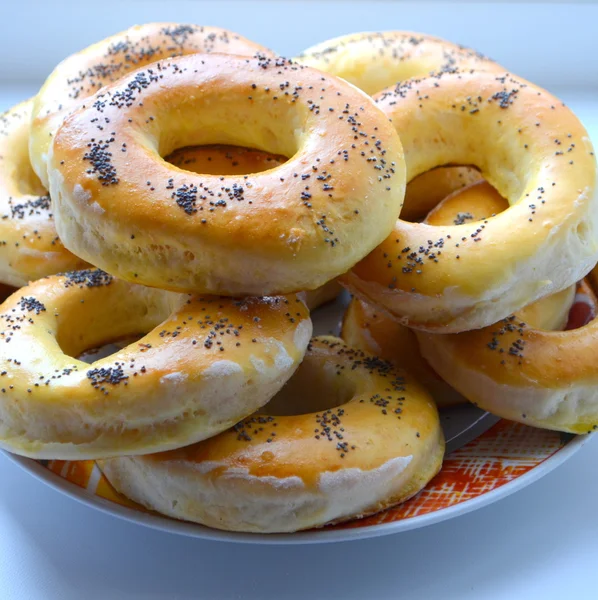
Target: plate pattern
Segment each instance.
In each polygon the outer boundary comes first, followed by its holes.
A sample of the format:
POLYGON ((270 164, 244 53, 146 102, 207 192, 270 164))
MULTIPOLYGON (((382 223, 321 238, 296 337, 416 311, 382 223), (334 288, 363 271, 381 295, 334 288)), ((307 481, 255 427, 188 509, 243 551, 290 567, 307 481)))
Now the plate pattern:
MULTIPOLYGON (((574 439, 573 435, 538 429, 505 420, 501 420, 483 434, 446 457, 441 471, 423 491, 401 505, 366 518, 335 526, 327 529, 361 528, 391 523, 436 512, 484 495, 511 482, 532 470, 561 450, 574 439)), ((55 474, 73 484, 85 489, 88 493, 133 509, 148 512, 142 507, 117 493, 110 485, 93 461, 52 461, 37 461, 55 474)))

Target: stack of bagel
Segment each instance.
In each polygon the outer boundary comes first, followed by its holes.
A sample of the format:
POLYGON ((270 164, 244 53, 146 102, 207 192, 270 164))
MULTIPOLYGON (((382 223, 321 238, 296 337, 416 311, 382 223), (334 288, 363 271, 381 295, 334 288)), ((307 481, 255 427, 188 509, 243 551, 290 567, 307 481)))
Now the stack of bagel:
POLYGON ((441 470, 445 447, 438 409, 464 399, 501 417, 544 428, 583 434, 598 426, 598 339, 594 289, 598 256, 598 205, 595 156, 587 132, 574 114, 556 98, 475 51, 430 36, 406 32, 362 33, 327 41, 290 60, 227 30, 186 24, 155 23, 134 27, 91 46, 59 63, 36 96, 6 112, 0 121, 0 281, 5 299, 0 310, 0 448, 36 459, 94 460, 118 492, 165 515, 228 530, 262 532, 294 531, 368 515, 413 497, 441 470), (343 318, 341 336, 313 336, 310 312, 339 295, 340 285, 353 295, 343 318), (81 356, 109 343, 119 344, 114 353, 85 362, 81 356))

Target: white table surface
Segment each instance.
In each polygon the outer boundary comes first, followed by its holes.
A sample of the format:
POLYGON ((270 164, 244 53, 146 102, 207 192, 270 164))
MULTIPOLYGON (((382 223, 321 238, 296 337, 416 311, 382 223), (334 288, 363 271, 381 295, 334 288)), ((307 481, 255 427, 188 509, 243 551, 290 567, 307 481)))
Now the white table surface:
MULTIPOLYGON (((598 436, 593 437, 573 458, 538 482, 500 502, 450 521, 409 532, 370 540, 312 546, 254 546, 196 540, 150 530, 98 512, 43 485, 0 454, 0 600, 157 600, 218 599, 279 600, 332 598, 341 600, 424 599, 495 600, 573 598, 580 600, 598 598, 595 574, 598 562, 598 436)), ((560 95, 579 115, 597 141, 598 137, 598 94, 561 91, 560 95)), ((0 110, 34 92, 34 86, 0 91, 0 110)))

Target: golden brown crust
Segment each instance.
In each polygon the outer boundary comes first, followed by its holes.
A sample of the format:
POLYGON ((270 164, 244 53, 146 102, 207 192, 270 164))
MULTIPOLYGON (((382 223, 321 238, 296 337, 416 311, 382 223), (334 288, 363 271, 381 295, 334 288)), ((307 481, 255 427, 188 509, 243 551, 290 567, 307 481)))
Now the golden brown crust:
POLYGON ((557 382, 564 384, 575 381, 582 381, 595 373, 594 361, 598 353, 593 349, 595 333, 598 325, 595 321, 584 327, 569 331, 547 331, 530 326, 521 316, 515 315, 506 318, 491 326, 478 330, 445 336, 425 335, 418 336, 420 340, 430 340, 445 354, 454 358, 455 362, 462 363, 505 385, 552 385, 557 382), (572 360, 562 360, 566 356, 572 360))
POLYGON ((436 407, 424 389, 402 371, 393 369, 389 363, 347 346, 338 338, 322 337, 313 339, 299 371, 289 383, 293 390, 273 400, 262 412, 238 423, 234 428, 201 443, 174 451, 130 459, 102 461, 101 468, 117 489, 137 501, 171 516, 195 521, 222 529, 271 532, 303 529, 375 512, 414 495, 439 471, 444 450, 444 441, 436 407), (314 382, 329 393, 326 406, 314 407, 314 382))
POLYGON ((297 296, 237 300, 213 297, 191 297, 123 282, 101 271, 89 270, 48 277, 19 290, 1 305, 0 320, 0 447, 19 454, 40 458, 79 459, 151 452, 189 444, 222 431, 267 402, 283 385, 301 361, 312 332, 307 307, 297 296), (88 364, 72 357, 116 339, 136 334, 147 335, 112 355, 88 364))
POLYGON ((12 108, 0 116, 0 283, 18 287, 44 276, 85 266, 83 261, 66 250, 59 239, 54 224, 50 197, 31 167, 28 152, 29 127, 32 103, 31 99, 12 108))
POLYGON ((314 289, 348 269, 386 237, 401 206, 405 189, 401 141, 391 124, 367 96, 341 80, 282 59, 249 59, 215 54, 186 56, 157 64, 104 89, 91 105, 70 115, 56 134, 50 166, 52 193, 59 216, 58 231, 66 246, 124 279, 179 291, 193 290, 230 295, 257 294, 314 289), (194 175, 160 159, 177 147, 225 141, 293 158, 272 170, 245 176, 194 175), (104 131, 105 119, 110 122, 110 131, 104 131))
POLYGON ((435 226, 398 220, 392 234, 343 279, 352 291, 382 306, 411 327, 438 332, 453 332, 485 326, 541 297, 568 287, 587 273, 598 259, 597 228, 596 162, 589 136, 577 118, 553 96, 529 83, 506 74, 467 72, 409 81, 377 96, 378 105, 391 117, 405 147, 408 180, 436 166, 450 164, 476 164, 484 177, 510 202, 510 208, 480 224, 435 226))
POLYGON ((30 143, 30 151, 33 168, 46 187, 48 183, 46 163, 52 138, 65 116, 106 85, 114 82, 133 71, 165 58, 196 53, 224 53, 248 56, 256 55, 273 56, 271 51, 235 33, 216 27, 208 27, 191 24, 166 23, 151 23, 133 27, 109 37, 70 56, 61 62, 50 75, 36 97, 34 105, 30 143))

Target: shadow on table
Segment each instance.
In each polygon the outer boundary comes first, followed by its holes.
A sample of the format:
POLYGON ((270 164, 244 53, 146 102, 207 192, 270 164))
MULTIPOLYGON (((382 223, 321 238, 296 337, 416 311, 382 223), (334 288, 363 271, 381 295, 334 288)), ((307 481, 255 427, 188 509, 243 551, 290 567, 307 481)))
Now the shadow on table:
POLYGON ((11 521, 11 532, 19 538, 13 547, 35 557, 35 577, 42 585, 44 578, 51 578, 43 587, 63 600, 80 600, 83 589, 87 600, 95 598, 126 599, 257 598, 261 600, 332 597, 347 599, 405 597, 410 599, 451 598, 450 589, 464 589, 457 597, 484 597, 484 591, 510 589, 513 577, 533 576, 541 563, 549 562, 556 546, 576 542, 575 552, 584 552, 578 545, 584 531, 597 531, 598 515, 591 499, 598 496, 598 478, 587 475, 593 472, 598 446, 594 439, 565 465, 532 486, 496 504, 447 522, 384 538, 315 546, 254 546, 197 540, 154 531, 96 512, 44 486, 4 458, 0 462, 3 483, 0 495, 0 512, 11 521))

